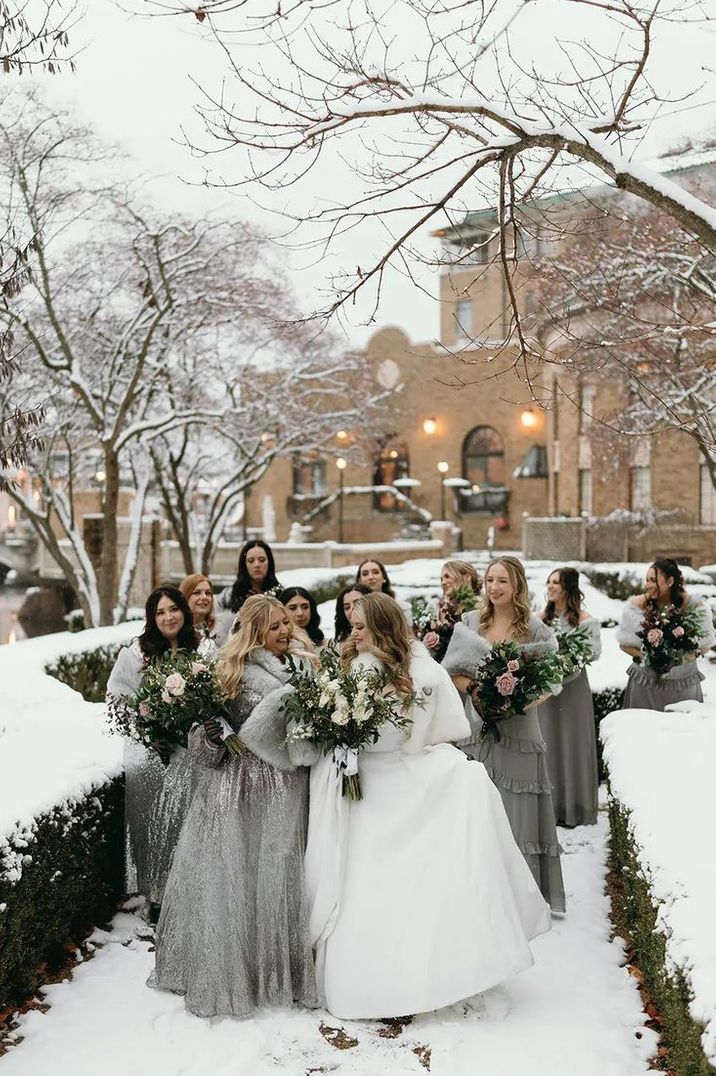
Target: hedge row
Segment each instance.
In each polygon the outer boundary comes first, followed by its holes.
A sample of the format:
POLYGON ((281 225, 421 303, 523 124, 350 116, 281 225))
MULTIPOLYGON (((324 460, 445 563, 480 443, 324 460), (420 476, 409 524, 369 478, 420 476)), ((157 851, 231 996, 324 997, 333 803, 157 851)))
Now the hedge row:
POLYGON ((116 778, 75 803, 64 803, 36 819, 31 827, 0 839, 0 1010, 23 999, 32 992, 39 965, 59 966, 64 959, 66 942, 81 938, 91 926, 110 920, 123 887, 123 778, 116 778))
POLYGON ((624 692, 623 688, 608 688, 601 691, 592 693, 597 749, 599 778, 600 782, 606 780, 606 771, 603 759, 602 745, 599 733, 599 726, 602 719, 611 713, 621 708, 624 692))
POLYGON ((666 937, 658 926, 658 911, 639 861, 638 850, 629 827, 629 812, 610 794, 609 813, 611 830, 610 851, 610 865, 618 880, 613 892, 613 912, 617 930, 631 940, 635 960, 643 975, 644 982, 663 1020, 662 1041, 668 1052, 669 1071, 676 1076, 714 1076, 716 1069, 708 1062, 701 1045, 702 1025, 695 1021, 688 1010, 691 996, 687 981, 680 971, 673 975, 666 968, 666 937))
POLYGON ((63 655, 53 662, 45 666, 45 672, 76 690, 87 702, 104 702, 108 678, 123 644, 111 644, 98 647, 94 650, 63 655))

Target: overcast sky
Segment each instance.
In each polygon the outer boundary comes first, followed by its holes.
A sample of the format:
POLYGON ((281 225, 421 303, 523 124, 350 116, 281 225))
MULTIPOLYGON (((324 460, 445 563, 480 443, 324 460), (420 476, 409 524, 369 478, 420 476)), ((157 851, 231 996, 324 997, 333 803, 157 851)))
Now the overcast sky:
MULTIPOLYGON (((244 194, 235 195, 190 186, 203 178, 205 161, 196 160, 182 143, 181 124, 197 130, 192 112, 200 94, 192 81, 216 87, 223 61, 215 46, 203 39, 200 26, 191 15, 180 18, 143 18, 128 15, 111 0, 89 0, 88 11, 73 35, 73 43, 87 42, 78 59, 78 74, 50 80, 50 92, 71 105, 106 138, 117 143, 137 161, 137 170, 165 176, 157 187, 163 204, 186 210, 207 207, 247 217, 277 235, 283 227, 276 217, 255 207, 244 194)), ((684 92, 703 80, 706 84, 697 97, 681 105, 665 107, 640 148, 639 156, 650 158, 690 133, 697 137, 716 132, 716 88, 712 57, 716 50, 716 35, 701 28, 673 27, 655 43, 656 71, 672 92, 684 92)), ((431 340, 437 335, 438 305, 397 274, 392 274, 384 292, 377 325, 396 324, 406 329, 414 340, 431 340)), ((353 264, 365 264, 382 237, 377 227, 360 238, 353 232, 341 251, 315 265, 314 255, 286 254, 296 272, 296 283, 309 308, 319 304, 318 291, 326 286, 326 273, 336 266, 339 255, 353 264)), ((525 25, 524 40, 531 48, 553 0, 544 0, 525 25)), ((329 193, 336 179, 324 170, 317 175, 312 193, 316 200, 329 193)), ((366 329, 359 324, 364 313, 358 311, 348 331, 355 342, 362 342, 377 326, 366 329)))

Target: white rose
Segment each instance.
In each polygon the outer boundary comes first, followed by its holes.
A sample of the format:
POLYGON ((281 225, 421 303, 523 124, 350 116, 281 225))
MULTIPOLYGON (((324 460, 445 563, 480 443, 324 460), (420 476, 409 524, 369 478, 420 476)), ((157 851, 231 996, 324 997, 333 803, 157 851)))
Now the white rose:
POLYGON ((348 724, 350 717, 347 707, 339 705, 334 711, 331 716, 331 720, 335 725, 344 726, 348 724))

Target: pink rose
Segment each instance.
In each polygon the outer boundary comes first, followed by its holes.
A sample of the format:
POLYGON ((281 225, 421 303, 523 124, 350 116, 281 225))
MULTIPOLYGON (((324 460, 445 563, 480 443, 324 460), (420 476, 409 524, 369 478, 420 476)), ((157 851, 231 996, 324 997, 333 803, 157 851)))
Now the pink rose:
POLYGON ((519 660, 513 659, 507 662, 507 670, 513 673, 517 671, 520 667, 519 660))
POLYGON ((437 649, 440 644, 440 638, 437 632, 430 630, 432 631, 427 632, 423 639, 424 645, 429 649, 437 649))
POLYGON ((676 638, 680 638, 685 634, 684 627, 678 626, 673 629, 673 636, 676 638))
POLYGON ((204 663, 200 662, 192 662, 191 671, 194 676, 207 671, 207 667, 204 663))
POLYGON ((512 694, 518 681, 516 677, 511 672, 507 672, 496 678, 495 683, 499 693, 503 696, 508 696, 512 694))
POLYGON ((647 641, 651 644, 655 646, 661 642, 663 638, 663 632, 657 628, 652 628, 647 634, 647 641))
POLYGON ((139 712, 140 716, 145 717, 149 716, 151 712, 150 706, 145 702, 140 702, 139 707, 139 712))
POLYGON ((186 682, 183 676, 179 673, 176 672, 169 675, 165 681, 165 689, 171 696, 180 697, 184 694, 186 682))

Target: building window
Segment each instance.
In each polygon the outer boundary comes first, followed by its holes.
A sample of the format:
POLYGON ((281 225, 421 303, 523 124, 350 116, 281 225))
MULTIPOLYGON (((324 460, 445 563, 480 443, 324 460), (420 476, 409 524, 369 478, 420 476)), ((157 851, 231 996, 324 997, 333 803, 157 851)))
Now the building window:
POLYGON ((464 299, 458 301, 456 305, 456 330, 458 334, 472 339, 474 329, 473 320, 473 305, 471 299, 464 299))
POLYGON ((473 429, 465 438, 462 455, 463 477, 471 483, 470 487, 459 493, 461 511, 466 512, 480 512, 491 515, 506 514, 509 495, 506 486, 506 465, 503 439, 496 429, 488 426, 480 426, 473 429))
MULTIPOLYGON (((396 480, 409 476, 410 469, 408 448, 405 442, 390 438, 384 446, 376 458, 373 483, 376 486, 392 486, 396 480)), ((394 494, 388 491, 376 491, 374 495, 374 508, 379 511, 386 512, 399 511, 404 509, 404 502, 399 501, 394 494)))
POLYGON ((709 470, 705 463, 701 463, 700 468, 700 521, 702 525, 716 525, 716 489, 713 484, 709 470))
POLYGON ((649 466, 634 466, 630 468, 630 506, 631 510, 636 512, 646 510, 651 508, 651 470, 649 466))
POLYGON ((579 514, 584 513, 591 516, 592 512, 592 473, 591 468, 583 468, 578 470, 578 482, 579 514))
POLYGON ((294 459, 293 468, 293 495, 304 498, 309 497, 321 497, 326 495, 326 460, 317 457, 307 456, 294 459))
POLYGON ((515 469, 513 473, 513 477, 518 478, 544 478, 548 477, 548 463, 546 446, 535 444, 529 450, 519 465, 515 469))

